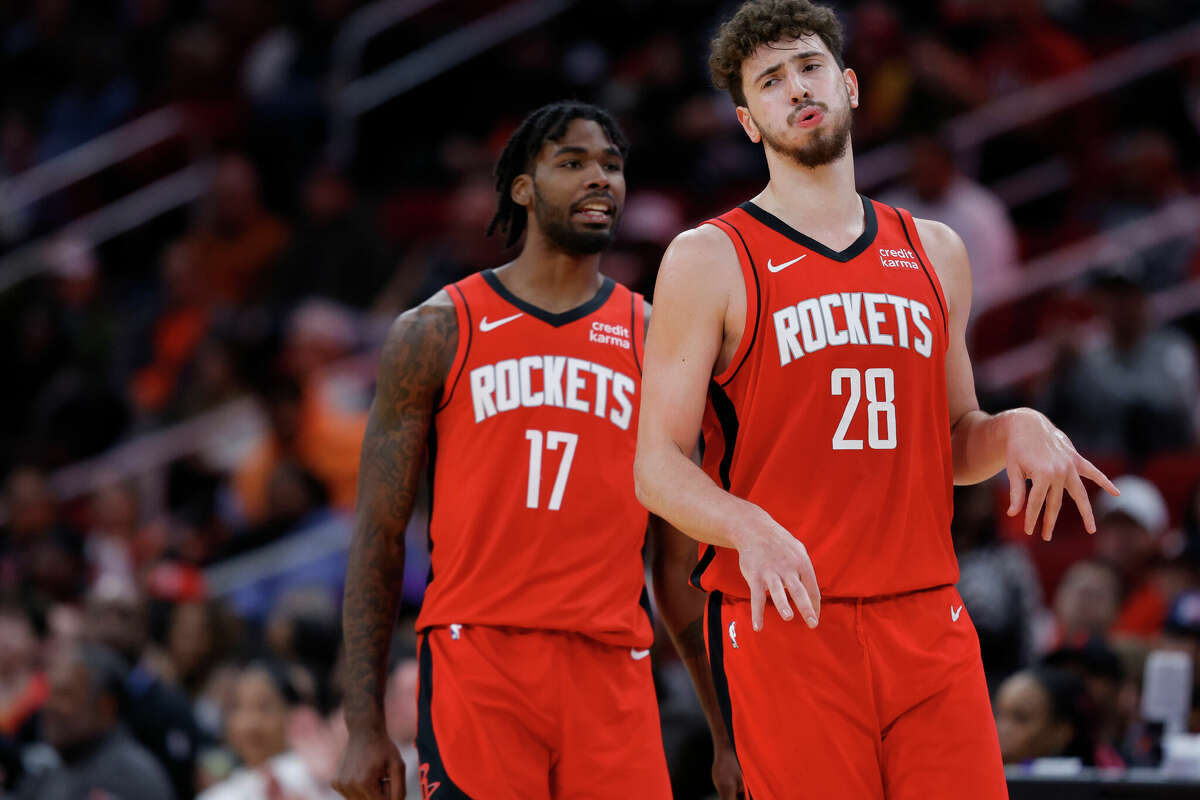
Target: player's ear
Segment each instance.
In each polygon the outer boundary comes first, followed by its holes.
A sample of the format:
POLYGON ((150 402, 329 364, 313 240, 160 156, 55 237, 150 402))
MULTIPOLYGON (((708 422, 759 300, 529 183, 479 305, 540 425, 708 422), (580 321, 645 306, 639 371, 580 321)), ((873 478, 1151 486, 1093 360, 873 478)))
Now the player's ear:
POLYGON ((527 207, 532 204, 533 196, 533 177, 525 172, 515 177, 510 188, 510 196, 514 203, 520 206, 527 207))
POLYGON ((748 108, 744 106, 738 106, 736 110, 737 117, 748 137, 752 142, 757 143, 761 141, 761 134, 755 121, 751 115, 748 108))
POLYGON ((843 70, 843 77, 849 98, 849 104, 852 109, 859 107, 859 87, 856 74, 853 69, 847 68, 843 70))

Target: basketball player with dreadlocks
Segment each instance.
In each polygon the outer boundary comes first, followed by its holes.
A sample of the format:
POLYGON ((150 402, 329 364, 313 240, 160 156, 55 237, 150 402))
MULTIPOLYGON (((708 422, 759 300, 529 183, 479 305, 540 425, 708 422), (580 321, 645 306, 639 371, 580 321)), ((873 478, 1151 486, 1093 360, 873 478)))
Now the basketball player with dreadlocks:
POLYGON ((1116 489, 1042 414, 1027 408, 989 415, 979 409, 965 339, 972 285, 965 247, 952 229, 858 195, 850 141, 852 109, 860 102, 857 78, 841 61, 842 30, 832 9, 803 0, 752 0, 743 4, 713 39, 710 67, 717 87, 729 90, 747 138, 764 144, 770 182, 755 198, 676 238, 663 257, 647 343, 636 473, 639 495, 648 508, 700 542, 693 583, 709 592, 707 636, 713 676, 750 795, 756 800, 1002 798, 1007 792, 976 634, 955 588, 959 574, 950 535, 952 483, 977 483, 1006 468, 1011 483, 1010 514, 1024 510, 1025 531, 1031 534, 1044 504, 1043 537, 1049 539, 1066 493, 1077 504, 1089 531, 1095 526, 1083 477, 1116 494, 1116 489), (688 457, 701 430, 706 444, 702 467, 688 457))
MULTIPOLYGON (((384 670, 401 585, 404 533, 427 454, 432 490, 430 529, 431 577, 419 617, 418 766, 423 798, 507 800, 634 797, 666 800, 671 797, 649 657, 652 640, 642 554, 649 516, 636 499, 632 480, 647 305, 643 298, 599 274, 600 254, 610 242, 624 202, 626 140, 612 118, 598 107, 559 102, 534 111, 509 139, 496 170, 499 206, 491 227, 525 243, 514 261, 455 282, 396 320, 382 350, 376 395, 362 449, 357 510, 345 591, 346 720, 351 734, 334 788, 352 800, 402 797, 404 767, 386 733, 382 711, 384 670)), ((737 796, 739 778, 712 687, 703 642, 703 596, 685 583, 693 544, 675 530, 655 524, 650 540, 656 597, 665 622, 693 676, 717 743, 713 771, 723 800, 737 796)))

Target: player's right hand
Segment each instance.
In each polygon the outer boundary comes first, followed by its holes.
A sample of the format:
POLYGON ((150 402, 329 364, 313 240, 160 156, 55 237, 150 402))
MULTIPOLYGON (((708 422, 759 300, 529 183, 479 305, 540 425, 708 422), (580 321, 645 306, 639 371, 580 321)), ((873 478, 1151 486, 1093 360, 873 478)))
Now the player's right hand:
POLYGON ((405 766, 398 750, 385 731, 352 731, 332 788, 348 800, 405 800, 405 766))
POLYGON ((800 615, 811 628, 817 627, 820 610, 820 593, 815 572, 805 546, 761 509, 756 509, 755 520, 740 531, 737 543, 740 569, 748 584, 750 591, 753 630, 760 631, 763 627, 766 598, 769 594, 782 619, 789 622, 794 616, 788 595, 800 615))

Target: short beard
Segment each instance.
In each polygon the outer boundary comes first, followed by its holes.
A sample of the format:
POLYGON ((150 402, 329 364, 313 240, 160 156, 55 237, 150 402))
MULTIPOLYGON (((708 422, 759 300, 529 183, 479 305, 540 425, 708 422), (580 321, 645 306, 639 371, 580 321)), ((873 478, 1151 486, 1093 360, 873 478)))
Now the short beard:
POLYGON ((764 127, 758 126, 765 145, 777 153, 792 160, 802 166, 811 169, 829 164, 844 155, 849 144, 851 129, 851 117, 848 110, 835 127, 827 133, 816 136, 807 145, 800 147, 788 147, 772 137, 764 127))
POLYGON ((549 204, 539 192, 535 181, 533 211, 537 219, 539 228, 547 239, 557 247, 565 252, 576 255, 594 255, 603 251, 610 245, 614 237, 618 214, 614 213, 611 225, 604 231, 580 230, 572 227, 570 217, 570 209, 560 209, 549 204))

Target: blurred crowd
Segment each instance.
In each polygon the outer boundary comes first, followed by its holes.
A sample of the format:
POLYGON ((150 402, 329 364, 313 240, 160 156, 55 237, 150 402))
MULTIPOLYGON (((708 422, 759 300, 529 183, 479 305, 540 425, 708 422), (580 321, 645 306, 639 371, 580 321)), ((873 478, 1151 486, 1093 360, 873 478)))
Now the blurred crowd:
MULTIPOLYGON (((23 0, 0 8, 0 263, 37 240, 38 274, 0 293, 0 371, 14 387, 0 396, 0 797, 65 798, 86 780, 145 798, 324 798, 345 731, 339 712, 339 603, 358 457, 374 370, 372 354, 392 315, 462 276, 511 256, 483 233, 495 207, 490 166, 524 112, 558 97, 577 97, 610 107, 631 137, 628 205, 604 271, 649 295, 660 253, 675 233, 754 194, 766 179, 762 156, 739 129, 728 100, 707 84, 707 37, 732 3, 692 0, 580 4, 354 120, 348 147, 331 124, 346 80, 378 69, 506 2, 437 2, 369 42, 346 71, 341 35, 362 2, 254 0, 23 0), (168 106, 184 116, 181 135, 26 206, 7 206, 6 182, 146 112, 168 106), (212 165, 202 198, 105 241, 91 241, 64 225, 186 164, 212 165), (137 458, 105 457, 81 480, 71 465, 153 438, 137 458)), ((964 237, 976 276, 972 340, 985 408, 1029 404, 1046 411, 1125 492, 1098 502, 1095 537, 1066 509, 1053 543, 1028 540, 1005 514, 1007 487, 995 482, 957 490, 954 535, 962 566, 961 594, 980 634, 1006 760, 1014 764, 1054 754, 1101 766, 1157 764, 1164 721, 1147 719, 1140 706, 1147 655, 1158 648, 1200 654, 1200 471, 1195 283, 1200 272, 1200 55, 1193 54, 1046 116, 1031 114, 966 147, 960 130, 966 116, 1200 21, 1200 3, 1189 0, 949 0, 916 5, 864 0, 838 4, 864 97, 853 136, 862 165, 890 145, 896 170, 863 176, 863 191, 951 225, 964 237), (1118 238, 1068 280, 1037 282, 1071 244, 1175 210, 1197 219, 1183 234, 1118 238)), ((710 743, 686 677, 668 645, 655 651, 664 727, 677 798, 707 796, 710 743)), ((425 582, 424 508, 411 523, 404 613, 390 666, 389 723, 396 741, 409 748, 415 727, 412 621, 425 582)), ((1200 673, 1182 724, 1200 731, 1200 673)))

